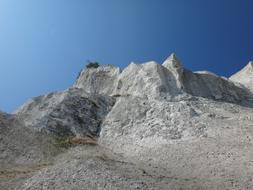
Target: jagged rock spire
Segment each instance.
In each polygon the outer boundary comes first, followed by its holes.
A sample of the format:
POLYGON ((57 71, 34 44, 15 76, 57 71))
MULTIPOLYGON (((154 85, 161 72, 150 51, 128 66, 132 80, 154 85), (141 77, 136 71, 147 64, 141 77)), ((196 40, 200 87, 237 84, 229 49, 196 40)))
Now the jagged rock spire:
POLYGON ((250 61, 247 65, 238 72, 231 76, 230 79, 243 78, 247 79, 249 76, 247 75, 251 74, 249 75, 253 74, 253 61, 250 61))
POLYGON ((247 65, 246 67, 251 68, 249 69, 253 69, 253 61, 250 61, 247 65))
POLYGON ((177 57, 175 53, 172 53, 164 62, 162 65, 168 69, 174 76, 176 80, 177 86, 179 89, 183 89, 184 88, 183 85, 182 76, 183 72, 183 68, 180 61, 177 57))
POLYGON ((182 65, 180 61, 177 57, 175 53, 173 53, 164 61, 163 66, 164 66, 168 68, 174 67, 175 68, 182 68, 182 65))
POLYGON ((171 54, 167 59, 169 60, 178 61, 179 61, 179 60, 174 52, 172 53, 171 54))
POLYGON ((252 86, 253 82, 253 61, 250 61, 245 67, 238 72, 233 75, 229 78, 231 81, 239 83, 243 85, 247 88, 253 93, 253 84, 252 86))
POLYGON ((245 66, 238 72, 235 74, 246 72, 251 72, 253 69, 253 61, 249 61, 247 65, 245 66))

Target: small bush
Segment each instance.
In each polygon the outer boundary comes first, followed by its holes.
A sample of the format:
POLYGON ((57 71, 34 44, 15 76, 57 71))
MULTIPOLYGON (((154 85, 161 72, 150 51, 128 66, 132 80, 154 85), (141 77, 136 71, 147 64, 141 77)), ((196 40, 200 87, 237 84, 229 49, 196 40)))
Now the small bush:
POLYGON ((97 62, 89 62, 86 66, 86 68, 98 68, 99 67, 99 63, 97 62))
POLYGON ((113 97, 121 97, 121 94, 114 94, 113 97))

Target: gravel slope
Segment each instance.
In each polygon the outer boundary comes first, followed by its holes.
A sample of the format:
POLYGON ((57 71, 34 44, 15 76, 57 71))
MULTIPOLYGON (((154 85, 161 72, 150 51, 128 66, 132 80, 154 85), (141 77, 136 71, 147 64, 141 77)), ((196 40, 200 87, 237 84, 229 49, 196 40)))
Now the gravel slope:
POLYGON ((57 92, 34 98, 27 102, 12 115, 0 112, 0 189, 33 190, 40 190, 122 189, 206 190, 220 190, 227 189, 232 190, 253 189, 253 97, 250 85, 243 83, 251 78, 251 63, 229 80, 206 71, 198 72, 192 72, 184 68, 174 53, 162 65, 152 62, 141 64, 131 64, 121 72, 120 69, 109 65, 83 70, 74 86, 62 92, 57 92))

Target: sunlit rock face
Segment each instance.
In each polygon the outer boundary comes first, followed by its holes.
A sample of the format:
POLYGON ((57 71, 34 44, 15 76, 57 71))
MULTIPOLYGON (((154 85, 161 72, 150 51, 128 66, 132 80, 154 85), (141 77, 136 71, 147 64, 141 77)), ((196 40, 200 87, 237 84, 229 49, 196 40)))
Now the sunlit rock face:
POLYGON ((13 114, 0 113, 0 189, 17 189, 21 190, 40 189, 140 189, 178 189, 187 190, 208 189, 212 190, 223 189, 250 189, 253 185, 253 167, 252 163, 253 155, 253 135, 252 124, 253 118, 252 71, 252 61, 240 71, 228 79, 207 71, 192 72, 186 68, 173 52, 162 64, 152 61, 141 64, 132 63, 122 70, 111 65, 102 65, 97 68, 83 69, 72 87, 62 92, 56 92, 34 98, 23 105, 13 114))
POLYGON ((227 79, 223 77, 218 76, 212 73, 207 71, 203 71, 193 72, 183 68, 181 63, 174 53, 169 56, 169 57, 162 65, 172 72, 176 82, 178 88, 182 89, 186 93, 195 96, 203 97, 217 100, 221 100, 231 102, 239 102, 248 98, 251 94, 245 89, 237 86, 227 79))
POLYGON ((27 126, 36 130, 43 131, 54 134, 58 136, 65 137, 72 136, 83 137, 89 135, 93 136, 97 136, 100 130, 100 126, 103 119, 110 110, 114 103, 113 98, 106 96, 102 96, 98 94, 92 95, 87 93, 81 89, 76 88, 72 88, 63 92, 53 93, 43 96, 37 97, 32 99, 17 110, 15 113, 25 124, 27 126))
POLYGON ((234 108, 238 108, 242 113, 245 108, 238 105, 242 104, 251 107, 250 98, 252 95, 248 90, 235 84, 231 81, 207 71, 192 72, 184 68, 179 60, 174 53, 161 65, 154 62, 140 64, 131 64, 119 75, 120 87, 116 87, 117 100, 112 109, 104 119, 100 136, 100 140, 101 144, 106 144, 113 149, 122 153, 130 152, 128 155, 138 154, 144 147, 148 148, 160 146, 168 144, 196 139, 203 137, 207 137, 213 125, 222 127, 233 120, 237 121, 235 118, 240 116, 233 115, 234 108), (228 121, 223 118, 232 118, 228 121))
POLYGON ((250 62, 241 70, 230 77, 229 79, 232 81, 242 85, 248 89, 253 93, 253 61, 250 62))
POLYGON ((114 90, 114 95, 123 96, 129 96, 144 97, 149 99, 156 98, 160 98, 166 96, 175 96, 179 94, 180 90, 176 84, 176 80, 172 72, 161 65, 157 63, 152 61, 153 62, 149 62, 142 64, 136 64, 132 63, 126 68, 122 72, 119 76, 118 79, 116 88, 114 90))
POLYGON ((96 68, 83 69, 80 73, 75 84, 74 83, 74 87, 84 89, 87 93, 96 94, 102 94, 111 95, 113 91, 114 90, 120 73, 120 69, 111 65, 103 65, 96 68))
POLYGON ((93 94, 104 94, 114 96, 128 96, 130 95, 139 97, 156 98, 160 98, 165 97, 169 98, 184 94, 203 97, 217 100, 221 100, 231 102, 238 102, 247 98, 250 94, 247 89, 234 84, 233 82, 223 77, 218 76, 210 72, 206 71, 193 72, 184 68, 182 64, 175 54, 173 52, 164 62, 162 65, 153 61, 141 64, 132 63, 121 72, 119 68, 109 65, 101 66, 97 68, 83 69, 74 86, 74 87, 82 89, 87 92, 93 94))

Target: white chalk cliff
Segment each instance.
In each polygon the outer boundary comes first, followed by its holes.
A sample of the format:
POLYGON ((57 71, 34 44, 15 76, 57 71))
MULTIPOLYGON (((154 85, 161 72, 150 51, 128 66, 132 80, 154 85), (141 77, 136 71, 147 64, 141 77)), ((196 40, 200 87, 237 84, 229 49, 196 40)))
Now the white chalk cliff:
POLYGON ((244 86, 252 92, 253 92, 253 61, 250 61, 244 68, 230 77, 229 79, 234 82, 238 83, 244 86))
POLYGON ((153 61, 141 64, 132 63, 123 70, 111 65, 102 65, 97 68, 83 69, 74 85, 65 91, 52 93, 32 99, 19 108, 13 115, 0 113, 0 167, 0 189, 19 189, 23 190, 40 189, 150 189, 212 190, 222 189, 251 189, 253 185, 253 167, 252 163, 253 155, 253 85, 251 85, 253 78, 252 62, 239 72, 227 79, 206 71, 193 72, 185 68, 173 52, 161 65, 153 61), (30 173, 24 175, 20 170, 30 173))

